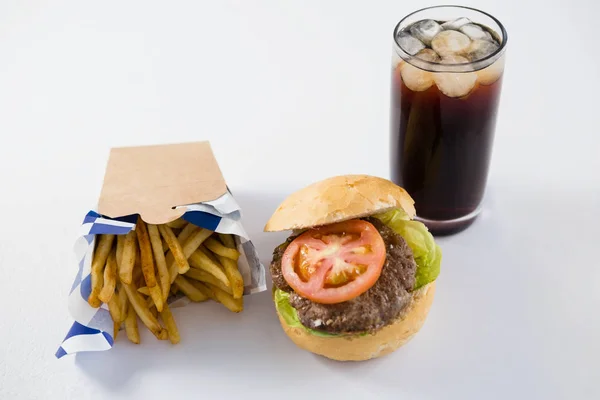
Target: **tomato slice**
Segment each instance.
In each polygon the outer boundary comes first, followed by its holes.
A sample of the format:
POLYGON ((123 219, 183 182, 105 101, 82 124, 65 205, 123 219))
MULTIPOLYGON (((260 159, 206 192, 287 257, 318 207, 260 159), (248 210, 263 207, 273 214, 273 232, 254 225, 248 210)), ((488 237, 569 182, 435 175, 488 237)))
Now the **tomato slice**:
POLYGON ((376 228, 369 222, 362 220, 352 220, 307 230, 289 244, 282 257, 282 274, 287 283, 300 295, 317 303, 334 304, 350 300, 365 292, 374 285, 381 273, 386 257, 385 243, 376 228))

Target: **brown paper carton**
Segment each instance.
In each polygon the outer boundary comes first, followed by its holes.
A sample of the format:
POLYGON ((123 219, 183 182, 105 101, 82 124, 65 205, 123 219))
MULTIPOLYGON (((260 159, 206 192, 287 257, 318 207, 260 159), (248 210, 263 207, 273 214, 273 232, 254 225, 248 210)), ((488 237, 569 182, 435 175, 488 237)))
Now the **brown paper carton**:
MULTIPOLYGON (((93 256, 96 235, 101 234, 123 235, 135 228, 138 213, 147 223, 160 224, 172 221, 182 216, 189 222, 212 231, 233 235, 239 253, 238 268, 244 279, 244 295, 256 293, 266 290, 264 266, 260 263, 256 250, 242 225, 240 209, 228 189, 208 141, 199 142, 148 146, 115 148, 111 149, 97 210, 88 211, 81 227, 81 235, 75 246, 79 269, 72 284, 69 299, 69 312, 75 321, 56 353, 57 358, 82 351, 103 351, 113 347, 113 322, 106 307, 94 308, 89 305, 91 261, 93 256)), ((186 305, 186 297, 169 297, 170 307, 186 305)))
POLYGON ((166 223, 181 217, 185 211, 174 207, 214 200, 227 192, 227 186, 208 141, 201 142, 132 147, 113 148, 110 153, 98 206, 98 213, 112 218, 139 213, 142 219, 148 223, 157 224, 166 223))

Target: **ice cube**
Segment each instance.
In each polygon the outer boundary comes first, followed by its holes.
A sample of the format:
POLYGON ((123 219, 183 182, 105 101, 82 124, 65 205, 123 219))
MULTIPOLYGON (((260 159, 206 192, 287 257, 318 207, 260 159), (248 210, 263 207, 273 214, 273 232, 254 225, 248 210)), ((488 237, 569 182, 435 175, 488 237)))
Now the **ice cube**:
POLYGON ((463 17, 450 21, 446 22, 441 25, 442 29, 447 30, 459 30, 463 25, 470 24, 471 22, 468 18, 464 17, 463 17))
POLYGON ((465 57, 459 55, 455 55, 453 54, 451 55, 443 56, 440 62, 442 64, 458 64, 469 63, 470 61, 465 57))
POLYGON ((490 85, 497 81, 503 73, 505 60, 504 59, 504 55, 503 55, 489 66, 483 69, 476 72, 478 78, 478 82, 483 85, 490 85))
POLYGON ((424 49, 422 50, 416 54, 416 57, 422 60, 430 62, 437 62, 441 61, 439 56, 436 52, 431 49, 424 49))
MULTIPOLYGON (((434 80, 439 90, 447 96, 450 97, 456 98, 465 96, 470 93, 477 83, 477 74, 473 72, 468 72, 460 73, 455 72, 453 73, 434 73, 434 80)), ((441 61, 442 64, 452 64, 467 63, 470 61, 462 56, 453 55, 451 56, 443 57, 441 61)))
POLYGON ((471 43, 469 37, 457 31, 450 30, 446 31, 442 31, 432 40, 431 45, 434 51, 442 57, 457 54, 463 54, 467 52, 471 43))
POLYGON ((403 50, 412 56, 416 54, 420 51, 426 47, 422 42, 405 31, 400 31, 397 36, 398 43, 403 50))
POLYGON ((479 26, 475 24, 467 24, 458 29, 472 40, 481 40, 494 41, 490 33, 479 26))
POLYGON ((422 20, 415 23, 410 27, 410 32, 414 37, 418 39, 426 45, 430 47, 432 39, 443 30, 441 27, 435 20, 427 19, 429 20, 422 20))
POLYGON ((496 43, 485 40, 473 40, 470 45, 467 54, 471 61, 476 61, 484 58, 495 52, 499 47, 496 43))
POLYGON ((414 66, 408 63, 403 63, 405 64, 401 64, 400 71, 402 79, 404 83, 410 90, 415 91, 425 91, 433 85, 433 75, 431 72, 425 71, 414 66))

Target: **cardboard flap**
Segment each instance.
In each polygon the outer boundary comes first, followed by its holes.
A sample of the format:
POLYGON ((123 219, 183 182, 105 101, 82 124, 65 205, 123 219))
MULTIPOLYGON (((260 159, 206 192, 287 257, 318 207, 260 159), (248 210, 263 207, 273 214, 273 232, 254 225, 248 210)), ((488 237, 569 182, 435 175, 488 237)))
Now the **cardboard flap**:
POLYGON ((134 214, 140 214, 142 219, 148 223, 161 224, 174 220, 184 214, 185 209, 175 209, 173 207, 213 200, 227 192, 226 184, 209 143, 208 141, 200 142, 135 147, 113 148, 110 153, 98 206, 98 213, 113 218, 134 214))

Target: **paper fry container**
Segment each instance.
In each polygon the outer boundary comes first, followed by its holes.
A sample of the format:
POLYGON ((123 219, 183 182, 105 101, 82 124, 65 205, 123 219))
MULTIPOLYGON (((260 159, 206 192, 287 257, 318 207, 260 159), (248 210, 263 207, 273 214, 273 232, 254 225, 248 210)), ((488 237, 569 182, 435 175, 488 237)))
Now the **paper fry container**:
MULTIPOLYGON (((226 185, 208 142, 197 142, 170 145, 118 148, 111 150, 97 211, 91 211, 85 216, 81 229, 81 237, 76 241, 75 252, 79 261, 77 274, 71 287, 68 303, 69 312, 75 321, 56 353, 57 358, 82 351, 99 351, 111 349, 114 343, 113 332, 113 322, 105 303, 99 308, 92 308, 87 301, 91 290, 91 266, 96 234, 124 235, 134 228, 138 214, 146 223, 163 224, 181 217, 190 223, 212 231, 234 235, 236 246, 241 255, 238 261, 238 267, 244 279, 244 294, 248 295, 266 290, 264 266, 260 262, 255 249, 243 227, 240 208, 226 185)), ((187 298, 179 295, 169 297, 168 302, 172 307, 188 304, 187 298)))

